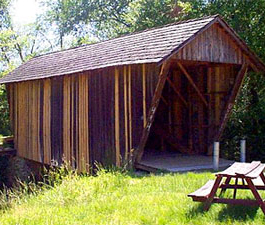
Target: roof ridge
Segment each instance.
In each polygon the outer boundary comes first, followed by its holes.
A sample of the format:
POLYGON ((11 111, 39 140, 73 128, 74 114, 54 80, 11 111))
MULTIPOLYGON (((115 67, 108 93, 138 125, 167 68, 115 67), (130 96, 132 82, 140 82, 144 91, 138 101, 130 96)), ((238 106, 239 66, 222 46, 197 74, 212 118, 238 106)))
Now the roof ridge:
POLYGON ((79 48, 81 48, 98 44, 103 43, 117 39, 126 37, 142 33, 154 30, 177 25, 181 24, 188 23, 196 21, 204 20, 206 19, 220 17, 219 13, 214 15, 206 16, 199 18, 195 18, 186 20, 182 20, 175 22, 159 26, 145 29, 144 30, 136 31, 134 32, 121 35, 122 36, 115 37, 97 42, 73 47, 71 48, 63 49, 55 51, 50 52, 36 56, 31 59, 33 59, 48 55, 62 52, 72 50, 79 48))

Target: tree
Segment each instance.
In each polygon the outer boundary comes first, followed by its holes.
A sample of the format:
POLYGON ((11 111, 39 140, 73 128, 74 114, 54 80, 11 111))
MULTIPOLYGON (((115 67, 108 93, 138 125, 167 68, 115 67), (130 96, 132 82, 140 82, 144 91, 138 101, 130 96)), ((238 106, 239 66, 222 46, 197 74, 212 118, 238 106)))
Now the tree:
POLYGON ((2 28, 7 27, 10 23, 9 7, 11 2, 11 0, 0 0, 0 29, 4 29, 2 28))
MULTIPOLYGON (((0 121, 0 133, 6 135, 10 134, 9 131, 10 131, 9 126, 9 120, 8 105, 6 96, 6 92, 4 87, 0 85, 0 116, 1 114, 0 121)), ((10 22, 10 18, 8 9, 9 7, 10 1, 6 0, 0 0, 0 32, 8 26, 10 22)), ((2 43, 1 38, 1 33, 0 36, 0 61, 1 63, 2 54, 2 46, 1 48, 2 43)), ((0 75, 1 77, 1 73, 0 71, 0 75)))
MULTIPOLYGON (((48 8, 47 12, 43 16, 50 25, 55 25, 55 32, 58 37, 61 49, 64 47, 64 38, 68 35, 73 35, 79 40, 89 40, 88 36, 90 36, 90 40, 96 38, 99 40, 103 40, 119 36, 124 34, 133 32, 156 26, 162 25, 182 19, 186 11, 190 10, 190 4, 174 0, 92 0, 88 1, 82 0, 59 0, 47 1, 47 0, 42 3, 48 8)), ((77 41, 76 44, 83 44, 83 41, 77 41)))
MULTIPOLYGON (((9 7, 10 1, 4 0, 0 0, 0 18, 1 22, 0 29, 0 77, 1 77, 12 71, 17 66, 25 62, 36 55, 49 51, 52 47, 51 44, 47 38, 44 30, 40 23, 37 21, 33 24, 28 25, 17 30, 13 28, 9 13, 9 7)), ((7 94, 5 89, 3 85, 0 85, 0 134, 8 135, 10 134, 9 123, 9 116, 8 109, 7 94)))
POLYGON ((0 33, 0 65, 2 66, 0 70, 0 76, 2 76, 13 70, 17 66, 25 62, 31 58, 42 53, 44 53, 51 50, 53 46, 51 42, 47 38, 41 27, 37 24, 29 24, 17 31, 13 30, 11 25, 9 29, 3 29, 0 33))

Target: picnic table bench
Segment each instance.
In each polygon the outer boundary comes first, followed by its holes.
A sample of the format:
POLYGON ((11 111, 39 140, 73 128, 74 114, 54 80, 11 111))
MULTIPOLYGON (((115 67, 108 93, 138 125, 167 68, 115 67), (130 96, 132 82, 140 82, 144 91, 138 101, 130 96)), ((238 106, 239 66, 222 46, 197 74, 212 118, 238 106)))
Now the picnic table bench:
POLYGON ((239 163, 237 162, 231 165, 230 167, 223 171, 215 174, 216 178, 215 180, 210 180, 203 186, 194 192, 189 194, 188 197, 192 197, 193 201, 204 202, 204 210, 209 210, 212 203, 218 203, 240 205, 259 206, 265 215, 265 203, 259 194, 258 190, 265 190, 265 177, 263 173, 265 165, 258 161, 254 161, 250 163, 239 163), (254 196, 254 200, 244 199, 237 199, 236 197, 238 189, 250 190, 254 196), (234 189, 233 198, 224 198, 222 197, 224 193, 227 189, 234 189), (221 191, 219 197, 215 196, 219 188, 221 191), (239 183, 239 179, 243 180, 239 183), (235 182, 231 183, 232 179, 235 182))

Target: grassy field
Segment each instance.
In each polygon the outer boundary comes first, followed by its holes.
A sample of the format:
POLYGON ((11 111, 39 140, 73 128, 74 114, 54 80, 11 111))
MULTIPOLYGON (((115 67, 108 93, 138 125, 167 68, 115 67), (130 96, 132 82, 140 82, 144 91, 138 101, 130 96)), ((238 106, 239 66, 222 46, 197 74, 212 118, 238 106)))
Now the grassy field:
MULTIPOLYGON (((52 188, 45 188, 41 191, 37 191, 30 195, 26 194, 13 194, 13 197, 8 208, 0 210, 0 224, 34 224, 38 225, 43 224, 104 224, 108 225, 115 224, 172 224, 176 225, 183 224, 263 224, 265 223, 265 217, 259 208, 253 208, 228 206, 219 204, 212 205, 211 209, 207 212, 202 212, 202 204, 193 202, 187 195, 202 185, 209 179, 215 177, 210 173, 201 173, 146 175, 124 174, 117 172, 111 172, 107 173, 102 171, 96 177, 80 177, 76 175, 65 178, 61 184, 56 185, 52 188)), ((252 196, 242 191, 237 194, 247 198, 252 196)), ((6 200, 2 200, 2 202, 6 204, 6 200)))

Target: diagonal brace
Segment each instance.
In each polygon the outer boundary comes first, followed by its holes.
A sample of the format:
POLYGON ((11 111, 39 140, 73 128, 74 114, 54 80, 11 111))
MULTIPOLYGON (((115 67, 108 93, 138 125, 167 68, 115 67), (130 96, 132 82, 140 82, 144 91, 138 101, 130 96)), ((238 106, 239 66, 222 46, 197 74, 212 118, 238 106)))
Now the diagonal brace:
POLYGON ((192 78, 185 68, 184 67, 180 62, 177 62, 178 67, 179 67, 186 77, 191 84, 193 88, 194 88, 201 99, 207 108, 208 104, 206 100, 201 92, 197 86, 194 82, 192 78))
POLYGON ((215 137, 215 140, 219 140, 227 122, 230 114, 232 110, 233 106, 238 94, 241 87, 243 83, 245 75, 246 75, 248 68, 248 63, 246 62, 244 62, 240 70, 237 75, 236 80, 231 92, 227 103, 225 107, 224 114, 222 117, 220 127, 215 137))
POLYGON ((169 84, 172 88, 174 92, 178 95, 180 99, 187 108, 188 104, 184 98, 181 94, 177 89, 174 84, 170 79, 171 78, 167 77, 167 80, 169 84))

